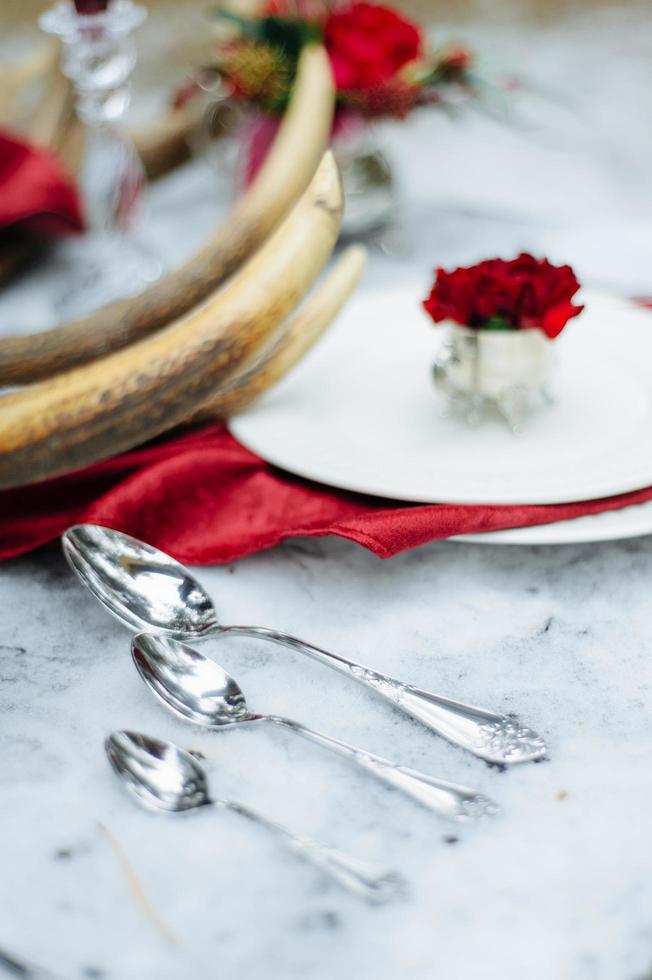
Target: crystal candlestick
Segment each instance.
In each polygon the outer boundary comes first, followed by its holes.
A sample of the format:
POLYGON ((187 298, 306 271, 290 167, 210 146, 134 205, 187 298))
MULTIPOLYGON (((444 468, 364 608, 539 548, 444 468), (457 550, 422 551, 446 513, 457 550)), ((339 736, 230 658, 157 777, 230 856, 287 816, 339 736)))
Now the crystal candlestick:
MULTIPOLYGON (((68 284, 64 313, 84 312, 122 294, 137 292, 160 273, 160 265, 150 253, 126 235, 133 227, 145 181, 143 167, 124 124, 130 98, 130 77, 137 60, 133 34, 148 16, 145 8, 128 0, 64 0, 41 15, 39 22, 43 30, 60 38, 62 49, 61 71, 74 83, 77 115, 86 128, 86 150, 80 179, 89 233, 83 244, 83 254, 75 256, 79 282, 68 284)), ((74 243, 68 247, 74 252, 80 248, 74 243)))

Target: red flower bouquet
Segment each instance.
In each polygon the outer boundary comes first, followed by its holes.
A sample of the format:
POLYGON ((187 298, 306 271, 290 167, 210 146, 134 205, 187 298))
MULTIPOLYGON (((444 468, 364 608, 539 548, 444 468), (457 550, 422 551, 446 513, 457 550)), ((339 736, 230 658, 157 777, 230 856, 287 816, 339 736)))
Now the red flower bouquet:
POLYGON ((570 319, 582 312, 583 307, 571 303, 580 286, 573 271, 568 265, 557 267, 545 259, 539 260, 524 252, 513 260, 489 259, 470 267, 460 267, 451 272, 438 268, 433 288, 422 305, 436 323, 451 319, 460 325, 489 330, 510 330, 539 329, 550 339, 557 338, 570 319))
MULTIPOLYGON (((230 132, 237 148, 235 186, 238 191, 253 179, 269 150, 292 89, 301 50, 307 43, 320 42, 329 55, 336 91, 336 106, 332 138, 347 201, 343 227, 345 234, 359 236, 390 223, 394 214, 394 183, 390 163, 369 137, 366 122, 381 119, 402 119, 419 106, 455 106, 480 94, 480 82, 474 71, 474 57, 460 45, 431 50, 420 27, 391 7, 358 0, 270 0, 258 16, 242 17, 220 7, 214 15, 232 29, 222 35, 213 64, 196 75, 194 86, 183 86, 173 102, 178 107, 203 88, 208 89, 206 71, 215 73, 219 81, 220 108, 230 101, 230 132)), ((214 134, 208 121, 203 137, 209 151, 214 134)), ((225 160, 218 147, 215 160, 225 160)))
POLYGON ((349 108, 366 117, 391 116, 402 117, 415 107, 447 101, 446 91, 453 86, 473 95, 475 82, 471 72, 473 57, 467 49, 457 46, 429 51, 419 26, 390 7, 361 1, 332 6, 315 0, 299 0, 291 5, 285 0, 271 0, 260 17, 245 19, 221 8, 216 11, 217 16, 233 23, 240 28, 239 36, 218 48, 215 69, 236 95, 245 98, 265 112, 283 112, 293 80, 297 59, 303 44, 317 40, 323 43, 330 57, 337 92, 338 108, 349 108))

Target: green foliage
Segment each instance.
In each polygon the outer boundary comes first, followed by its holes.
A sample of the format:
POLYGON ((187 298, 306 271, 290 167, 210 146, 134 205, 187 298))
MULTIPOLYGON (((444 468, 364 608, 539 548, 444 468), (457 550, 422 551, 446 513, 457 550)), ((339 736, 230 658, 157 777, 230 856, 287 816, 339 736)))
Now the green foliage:
POLYGON ((213 15, 218 18, 227 20, 237 25, 243 37, 277 49, 292 63, 296 63, 303 47, 321 39, 321 30, 317 25, 298 20, 291 20, 277 16, 268 16, 256 19, 248 19, 219 7, 213 9, 213 15))
POLYGON ((516 328, 502 317, 498 316, 494 316, 481 326, 485 330, 497 331, 514 330, 516 328))

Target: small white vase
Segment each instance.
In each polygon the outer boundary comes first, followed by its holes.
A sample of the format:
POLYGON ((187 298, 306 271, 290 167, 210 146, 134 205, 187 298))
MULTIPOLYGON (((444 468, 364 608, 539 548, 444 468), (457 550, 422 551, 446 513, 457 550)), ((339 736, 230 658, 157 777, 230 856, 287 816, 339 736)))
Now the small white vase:
POLYGON ((515 330, 487 330, 472 328, 449 322, 445 327, 446 333, 433 368, 435 384, 447 397, 449 410, 463 416, 470 423, 475 424, 496 409, 515 433, 522 431, 527 416, 534 409, 552 402, 548 386, 554 362, 551 340, 539 329, 515 330))

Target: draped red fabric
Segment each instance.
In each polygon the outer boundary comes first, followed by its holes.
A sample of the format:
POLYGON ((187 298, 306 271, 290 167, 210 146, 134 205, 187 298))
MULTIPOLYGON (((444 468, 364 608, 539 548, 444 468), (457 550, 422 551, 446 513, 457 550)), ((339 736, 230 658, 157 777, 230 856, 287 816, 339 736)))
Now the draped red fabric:
POLYGON ((0 236, 5 229, 18 229, 40 237, 57 237, 83 230, 84 224, 80 201, 73 182, 64 172, 56 156, 48 151, 32 146, 18 137, 2 131, 0 135, 0 236))
POLYGON ((228 562, 275 545, 289 537, 335 535, 353 540, 384 559, 425 543, 454 535, 546 523, 624 507, 652 499, 652 487, 598 501, 541 506, 406 505, 331 489, 296 479, 270 466, 236 442, 223 426, 214 425, 143 447, 78 472, 29 487, 0 492, 0 559, 22 554, 58 537, 67 527, 78 522, 95 522, 132 534, 161 548, 187 564, 214 564, 228 562))

